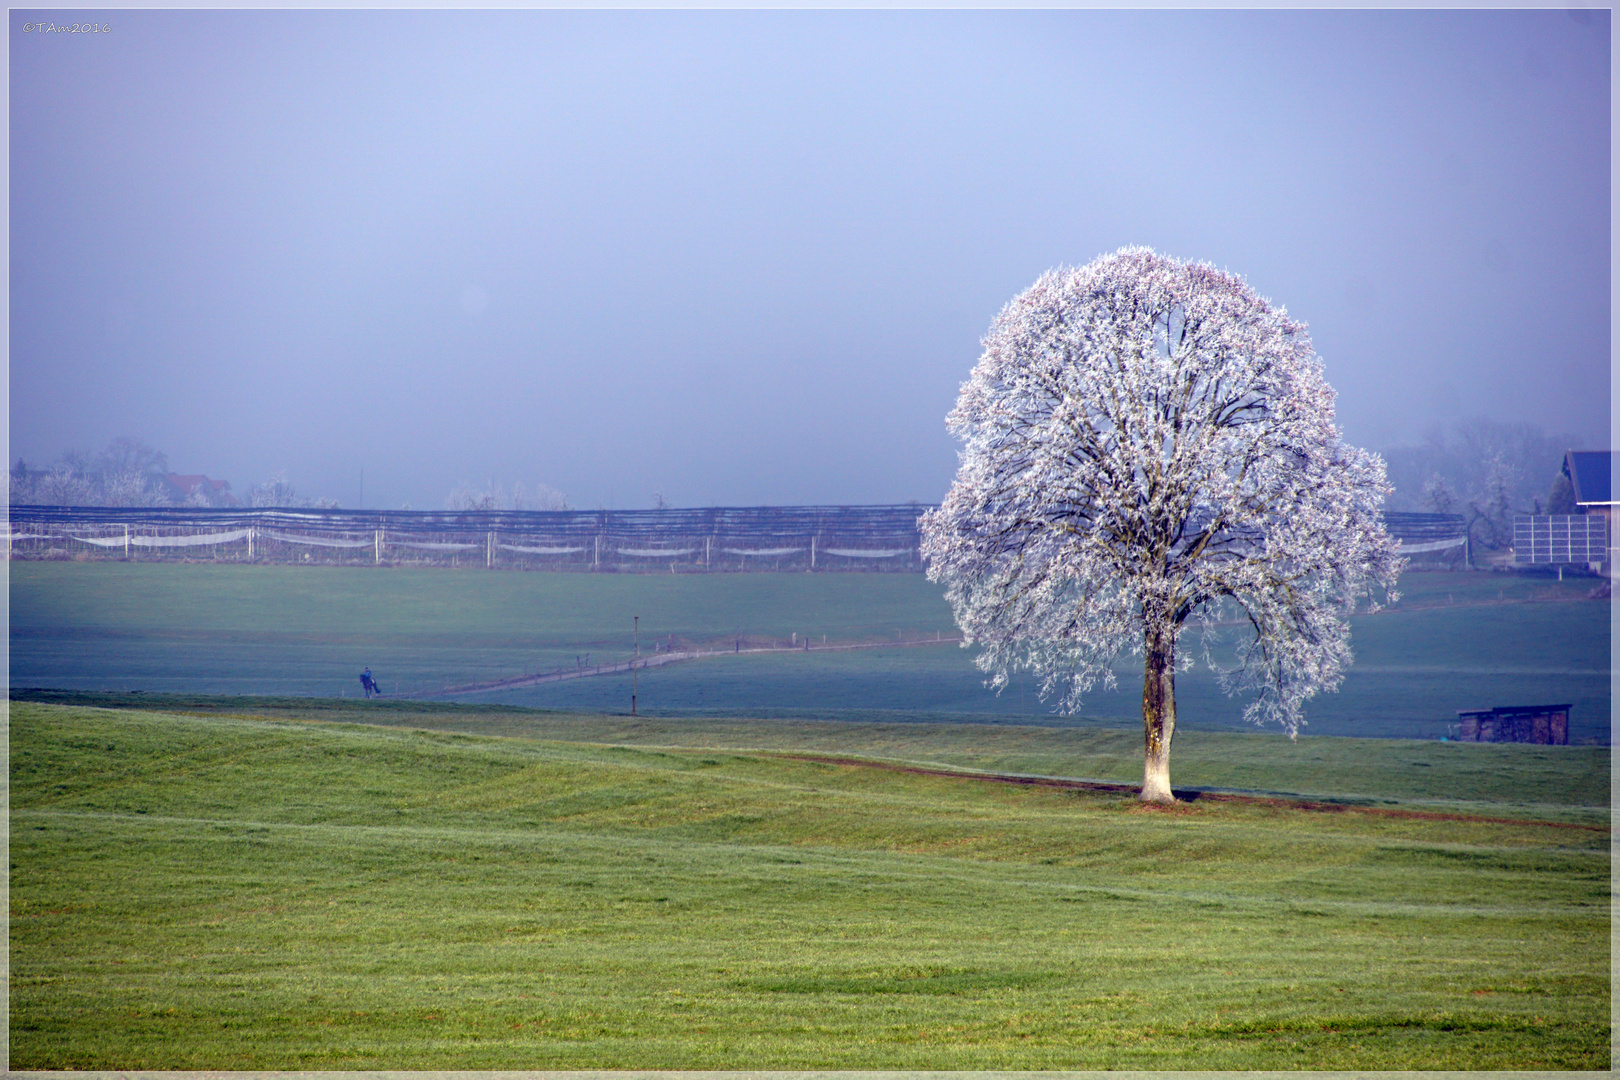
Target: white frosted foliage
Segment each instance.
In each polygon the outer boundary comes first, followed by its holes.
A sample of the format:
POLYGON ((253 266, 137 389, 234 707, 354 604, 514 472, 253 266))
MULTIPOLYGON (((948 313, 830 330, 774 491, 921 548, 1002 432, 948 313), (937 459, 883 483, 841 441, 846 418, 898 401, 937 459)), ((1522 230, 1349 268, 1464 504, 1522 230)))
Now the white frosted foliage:
POLYGON ((1336 688, 1351 658, 1346 618, 1358 605, 1389 597, 1401 564, 1379 514, 1388 487, 1380 458, 1342 443, 1334 422, 1334 398, 1305 329, 1229 273, 1130 247, 1080 268, 1051 270, 1001 311, 983 342, 984 350, 947 421, 964 443, 958 475, 942 505, 921 520, 929 577, 944 584, 967 643, 981 647, 978 662, 999 688, 1016 669, 1034 672, 1046 697, 1071 713, 1094 684, 1113 685, 1113 665, 1124 650, 1147 657, 1147 681, 1165 661, 1173 722, 1173 671, 1191 663, 1180 637, 1191 621, 1210 635, 1234 619, 1243 629, 1234 664, 1221 672, 1227 689, 1257 691, 1245 715, 1298 732, 1302 704, 1320 690, 1336 688))

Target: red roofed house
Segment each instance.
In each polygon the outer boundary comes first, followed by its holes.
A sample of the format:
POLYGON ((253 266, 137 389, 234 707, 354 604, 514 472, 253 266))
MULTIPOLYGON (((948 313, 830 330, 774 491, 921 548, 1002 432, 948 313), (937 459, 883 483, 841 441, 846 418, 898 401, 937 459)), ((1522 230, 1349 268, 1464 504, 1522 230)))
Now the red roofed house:
POLYGON ((203 475, 182 475, 170 473, 164 475, 163 479, 169 490, 168 494, 176 502, 189 502, 200 492, 210 505, 236 505, 238 500, 229 493, 230 483, 226 480, 213 480, 203 475))

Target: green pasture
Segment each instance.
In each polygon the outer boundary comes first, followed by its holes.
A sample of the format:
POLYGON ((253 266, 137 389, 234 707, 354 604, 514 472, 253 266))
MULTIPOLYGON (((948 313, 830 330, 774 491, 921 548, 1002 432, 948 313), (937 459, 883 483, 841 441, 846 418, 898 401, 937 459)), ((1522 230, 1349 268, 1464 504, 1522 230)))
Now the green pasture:
POLYGON ((10 704, 11 1067, 15 1069, 1078 1069, 1601 1070, 1610 1067, 1608 750, 1190 732, 1177 740, 1177 783, 1334 796, 1330 802, 1196 800, 1153 809, 1118 794, 1021 786, 809 759, 817 754, 1134 780, 1140 752, 1129 730, 1077 727, 569 715, 505 707, 175 696, 130 709, 132 694, 91 697, 102 709, 56 694, 10 704))
MULTIPOLYGON (((665 717, 577 714, 502 705, 66 691, 14 691, 12 699, 35 703, 160 711, 198 717, 251 715, 257 719, 402 728, 514 739, 664 748, 726 747, 754 752, 809 752, 959 769, 1135 785, 1142 781, 1141 731, 1124 726, 995 723, 859 713, 852 719, 665 717)), ((1329 801, 1348 806, 1408 806, 1443 812, 1526 816, 1600 824, 1606 822, 1610 788, 1609 747, 1492 746, 1407 740, 1302 736, 1297 741, 1259 732, 1191 732, 1177 734, 1172 751, 1172 779, 1181 792, 1235 792, 1329 801)))
MULTIPOLYGON (((638 711, 662 715, 794 716, 804 718, 974 719, 1021 723, 1134 724, 1139 713, 1139 672, 1122 664, 1118 689, 1091 694, 1079 719, 1054 718, 1023 678, 998 696, 986 690, 969 652, 949 643, 841 651, 792 651, 787 644, 924 642, 956 632, 939 589, 917 574, 828 574, 601 575, 471 570, 44 562, 17 562, 11 566, 11 686, 225 694, 358 695, 357 671, 369 665, 392 696, 570 666, 621 661, 633 654, 632 617, 640 616, 641 648, 781 644, 780 652, 712 658, 641 672, 637 677, 638 711)), ((1571 702, 1574 741, 1609 741, 1609 604, 1586 598, 1593 581, 1483 573, 1407 574, 1399 605, 1353 623, 1357 661, 1338 693, 1321 695, 1307 706, 1308 733, 1438 739, 1464 708, 1571 702)), ((589 712, 628 711, 632 681, 626 673, 483 694, 465 700, 589 712)), ((1243 730, 1242 701, 1225 697, 1202 667, 1177 676, 1181 730, 1243 730)))

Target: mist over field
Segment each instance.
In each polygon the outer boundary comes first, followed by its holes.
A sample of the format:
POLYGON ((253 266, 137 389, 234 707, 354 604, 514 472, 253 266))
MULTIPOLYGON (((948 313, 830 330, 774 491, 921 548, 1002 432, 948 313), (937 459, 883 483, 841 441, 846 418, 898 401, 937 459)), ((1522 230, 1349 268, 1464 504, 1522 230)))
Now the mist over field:
MULTIPOLYGON (((50 31, 83 15, 12 11, 10 460, 43 469, 70 451, 89 464, 119 436, 161 452, 170 471, 229 481, 231 494, 393 509, 496 502, 573 508, 938 501, 957 466, 943 420, 997 310, 1044 271, 1135 243, 1233 270, 1311 327, 1349 442, 1377 449, 1459 444, 1462 422, 1531 426, 1551 445, 1607 446, 1609 426, 1609 15, 1608 11, 110 11, 93 34, 50 31)), ((1551 482, 1557 460, 1524 467, 1526 500, 1551 482)))

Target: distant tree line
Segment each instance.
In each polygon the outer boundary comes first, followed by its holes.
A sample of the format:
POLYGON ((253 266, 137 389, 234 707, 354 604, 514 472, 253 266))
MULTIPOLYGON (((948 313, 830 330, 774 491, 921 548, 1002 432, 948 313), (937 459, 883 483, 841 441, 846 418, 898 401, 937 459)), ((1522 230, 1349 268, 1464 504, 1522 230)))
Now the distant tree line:
MULTIPOLYGON (((232 492, 229 482, 196 475, 179 476, 172 471, 166 454, 135 437, 123 436, 111 440, 99 453, 66 450, 54 461, 40 466, 18 457, 8 471, 9 505, 137 507, 142 506, 219 506, 341 508, 336 499, 309 497, 298 492, 282 469, 241 493, 232 492)), ((571 509, 564 494, 544 483, 503 485, 492 482, 485 487, 460 482, 445 497, 446 510, 524 510, 559 511, 571 509)))
POLYGON ((509 489, 492 481, 487 487, 478 487, 464 482, 455 486, 445 499, 445 509, 455 511, 498 510, 537 511, 563 511, 572 509, 562 493, 543 483, 527 486, 521 482, 516 483, 509 489))
MULTIPOLYGON (((1391 511, 1453 513, 1465 516, 1472 542, 1485 549, 1503 549, 1511 544, 1513 517, 1518 514, 1574 513, 1573 493, 1560 471, 1565 451, 1583 448, 1582 440, 1567 434, 1549 435, 1539 426, 1474 419, 1433 431, 1421 444, 1387 448, 1383 453, 1393 491, 1385 506, 1391 511)), ((98 454, 70 450, 41 467, 17 458, 9 472, 9 504, 23 505, 130 506, 205 506, 228 505, 339 508, 337 500, 301 495, 281 469, 237 495, 228 486, 196 485, 188 492, 179 491, 166 478, 172 475, 166 454, 131 436, 112 439, 98 454)), ((458 483, 443 500, 447 510, 572 510, 565 495, 545 483, 504 485, 492 482, 485 486, 458 483)))
POLYGON ((1395 489, 1385 506, 1392 511, 1451 513, 1465 516, 1471 542, 1484 549, 1500 550, 1511 546, 1514 516, 1521 514, 1574 514, 1573 493, 1561 470, 1565 452, 1583 447, 1579 439, 1569 434, 1549 435, 1538 426, 1472 418, 1432 432, 1421 445, 1397 447, 1384 451, 1389 480, 1395 489))
POLYGON ((171 471, 166 454, 131 436, 112 439, 97 455, 75 450, 64 451, 55 462, 36 467, 19 457, 8 472, 9 505, 130 506, 225 506, 338 508, 337 500, 300 496, 280 469, 239 496, 231 492, 229 482, 194 475, 178 476, 171 471))

